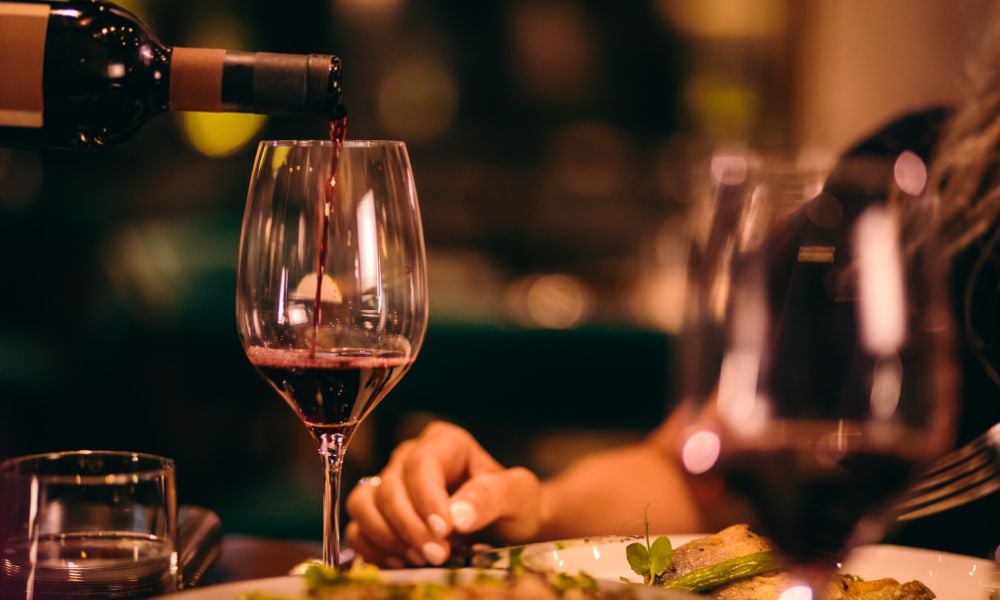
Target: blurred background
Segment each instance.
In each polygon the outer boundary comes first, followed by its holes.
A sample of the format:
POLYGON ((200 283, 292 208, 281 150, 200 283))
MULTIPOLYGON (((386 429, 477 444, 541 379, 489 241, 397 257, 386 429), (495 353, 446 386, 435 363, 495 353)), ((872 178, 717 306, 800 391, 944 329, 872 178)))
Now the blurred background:
MULTIPOLYGON (((263 51, 336 53, 343 58, 350 138, 392 138, 407 141, 415 171, 429 254, 431 320, 423 352, 411 372, 364 424, 349 453, 344 487, 379 469, 391 448, 436 415, 469 427, 503 461, 550 473, 587 451, 639 437, 659 423, 675 399, 675 344, 683 298, 688 186, 699 162, 715 148, 734 144, 797 154, 831 155, 906 110, 962 99, 990 0, 947 2, 900 0, 632 0, 626 1, 309 0, 259 1, 127 0, 120 3, 142 17, 166 44, 263 51)), ((159 117, 123 146, 91 153, 0 151, 0 456, 85 447, 150 451, 177 459, 180 502, 205 505, 220 513, 228 531, 316 539, 320 533, 321 483, 314 445, 293 414, 250 367, 240 346, 234 323, 235 263, 244 198, 257 139, 325 137, 324 122, 245 115, 178 114, 159 117)))

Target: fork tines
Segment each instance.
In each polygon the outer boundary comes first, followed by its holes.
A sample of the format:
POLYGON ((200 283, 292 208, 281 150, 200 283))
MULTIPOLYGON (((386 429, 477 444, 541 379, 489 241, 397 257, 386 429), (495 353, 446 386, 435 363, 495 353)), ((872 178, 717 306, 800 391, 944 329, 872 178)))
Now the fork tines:
POLYGON ((967 503, 1000 490, 1000 424, 996 424, 988 431, 965 446, 946 455, 935 463, 907 492, 903 499, 894 508, 901 513, 897 518, 901 521, 914 520, 967 503))

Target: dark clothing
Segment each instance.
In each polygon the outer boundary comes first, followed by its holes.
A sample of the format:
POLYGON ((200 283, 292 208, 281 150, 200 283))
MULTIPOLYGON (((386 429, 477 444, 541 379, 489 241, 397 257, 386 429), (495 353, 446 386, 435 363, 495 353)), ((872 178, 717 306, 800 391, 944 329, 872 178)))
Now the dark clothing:
MULTIPOLYGON (((961 388, 956 444, 961 445, 981 434, 1000 420, 1000 338, 1000 246, 996 239, 1000 234, 999 221, 978 240, 952 258, 950 280, 951 305, 955 327, 961 388)), ((887 541, 900 544, 926 547, 983 557, 992 557, 1000 541, 1000 494, 995 493, 970 504, 923 519, 899 525, 887 541)), ((888 157, 909 149, 930 164, 934 159, 935 146, 950 113, 948 109, 936 108, 905 116, 854 147, 849 154, 875 154, 888 157)))

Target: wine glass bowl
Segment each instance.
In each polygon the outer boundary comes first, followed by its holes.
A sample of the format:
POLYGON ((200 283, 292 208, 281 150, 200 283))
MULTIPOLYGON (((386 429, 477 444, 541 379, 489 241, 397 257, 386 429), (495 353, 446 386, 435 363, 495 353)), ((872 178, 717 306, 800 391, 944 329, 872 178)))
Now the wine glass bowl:
POLYGON ((324 461, 327 482, 324 506, 324 562, 336 566, 339 562, 338 506, 340 469, 348 443, 357 426, 404 375, 419 352, 427 322, 426 260, 416 193, 405 144, 391 141, 346 141, 343 145, 322 141, 266 141, 259 144, 243 221, 237 280, 237 326, 248 359, 301 419, 315 438, 324 461))
POLYGON ((924 464, 947 449, 953 427, 954 375, 950 358, 951 336, 942 254, 934 247, 934 195, 926 190, 926 167, 916 154, 905 152, 890 159, 876 156, 848 157, 829 170, 739 155, 715 158, 700 203, 704 226, 697 230, 691 253, 690 287, 684 335, 688 344, 685 395, 696 416, 680 441, 682 462, 692 474, 721 478, 728 494, 743 501, 753 524, 775 541, 792 567, 822 596, 821 584, 848 548, 880 538, 891 519, 886 509, 924 464))

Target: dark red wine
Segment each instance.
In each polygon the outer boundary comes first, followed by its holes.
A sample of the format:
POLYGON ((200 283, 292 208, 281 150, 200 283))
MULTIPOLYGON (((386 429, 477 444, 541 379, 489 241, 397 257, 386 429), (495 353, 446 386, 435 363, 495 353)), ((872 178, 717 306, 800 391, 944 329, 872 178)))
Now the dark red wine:
POLYGON ((341 102, 340 60, 333 56, 235 52, 223 50, 172 47, 162 44, 136 16, 105 0, 49 0, 28 2, 0 2, 0 145, 32 147, 98 147, 126 140, 151 117, 166 110, 187 110, 326 115, 341 102))
POLYGON ((413 360, 399 352, 365 349, 338 349, 334 351, 317 351, 314 356, 310 350, 277 349, 254 346, 246 350, 250 361, 283 397, 312 431, 317 433, 333 429, 343 429, 356 425, 399 380, 413 360))
POLYGON ((906 487, 916 468, 915 462, 904 456, 865 451, 850 451, 838 458, 823 458, 811 449, 775 449, 739 451, 723 457, 718 466, 729 490, 750 502, 755 514, 760 532, 771 538, 794 559, 805 561, 829 559, 838 555, 862 518, 883 506, 906 487))
POLYGON ((337 181, 336 179, 340 156, 346 136, 347 128, 347 113, 343 105, 338 105, 331 115, 329 123, 329 136, 332 146, 330 162, 330 178, 323 197, 324 204, 322 208, 318 238, 317 265, 317 281, 314 304, 310 357, 315 357, 322 312, 322 285, 327 255, 330 221, 334 208, 334 201, 337 181))

